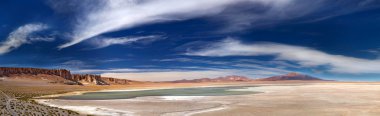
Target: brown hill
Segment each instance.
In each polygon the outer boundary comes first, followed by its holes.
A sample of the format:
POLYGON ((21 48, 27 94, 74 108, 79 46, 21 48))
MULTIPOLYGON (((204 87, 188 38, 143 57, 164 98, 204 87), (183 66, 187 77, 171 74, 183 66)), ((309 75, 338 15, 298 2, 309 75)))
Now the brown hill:
POLYGON ((277 81, 292 80, 323 80, 321 79, 307 75, 299 74, 300 73, 296 73, 292 72, 294 73, 289 73, 285 75, 275 76, 266 78, 256 79, 259 81, 277 81))
POLYGON ((171 81, 171 82, 178 83, 193 83, 210 82, 248 82, 253 80, 247 77, 241 76, 237 76, 233 75, 233 76, 220 77, 216 78, 204 78, 189 80, 184 79, 184 80, 171 81))
POLYGON ((62 69, 52 69, 30 68, 18 68, 4 67, 0 67, 0 77, 13 78, 24 79, 45 80, 50 82, 51 83, 58 83, 72 85, 122 85, 134 83, 138 83, 138 81, 134 81, 126 79, 119 79, 107 77, 101 77, 100 75, 84 74, 71 74, 70 70, 62 69))

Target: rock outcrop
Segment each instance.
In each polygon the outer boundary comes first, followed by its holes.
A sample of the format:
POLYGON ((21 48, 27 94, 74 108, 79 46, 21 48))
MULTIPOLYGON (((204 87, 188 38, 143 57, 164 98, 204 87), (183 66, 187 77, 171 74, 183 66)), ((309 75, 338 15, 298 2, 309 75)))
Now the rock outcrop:
POLYGON ((109 84, 103 81, 100 75, 96 75, 84 74, 72 74, 71 78, 69 79, 71 80, 75 80, 73 81, 79 82, 86 85, 90 84, 93 85, 91 84, 96 85, 109 85, 109 84))
POLYGON ((305 80, 310 81, 315 80, 313 81, 323 80, 321 79, 307 75, 299 74, 300 73, 291 72, 293 73, 289 73, 285 75, 275 76, 267 78, 257 79, 259 81, 277 81, 292 80, 305 80))
MULTIPOLYGON (((63 84, 77 85, 115 85, 113 84, 122 85, 129 84, 137 81, 134 81, 126 79, 121 79, 106 77, 101 77, 100 75, 84 74, 71 74, 70 70, 62 69, 52 69, 32 68, 24 68, 4 67, 0 67, 0 77, 11 77, 17 75, 51 75, 51 77, 58 78, 62 78, 68 81, 63 82, 65 83, 63 84)), ((34 77, 36 76, 31 76, 34 77)))
POLYGON ((137 83, 139 82, 125 79, 121 79, 106 77, 101 77, 103 81, 109 84, 118 85, 123 85, 135 83, 137 83))
POLYGON ((247 77, 241 76, 237 76, 233 75, 233 76, 220 77, 216 78, 204 78, 189 80, 185 80, 187 79, 181 80, 173 81, 171 82, 178 83, 194 83, 209 82, 248 82, 253 80, 247 77))
POLYGON ((31 68, 16 68, 0 67, 0 76, 9 76, 13 74, 27 74, 36 75, 40 74, 53 75, 59 76, 67 79, 71 77, 71 74, 69 70, 63 69, 49 69, 31 68))

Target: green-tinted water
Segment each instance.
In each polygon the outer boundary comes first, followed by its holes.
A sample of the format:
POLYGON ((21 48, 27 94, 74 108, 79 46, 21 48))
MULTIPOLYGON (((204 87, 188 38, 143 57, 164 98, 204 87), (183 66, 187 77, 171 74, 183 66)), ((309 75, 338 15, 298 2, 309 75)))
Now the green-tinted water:
POLYGON ((234 95, 238 95, 253 94, 258 92, 248 91, 229 91, 232 89, 243 89, 248 87, 246 86, 242 86, 240 87, 208 87, 192 88, 188 88, 166 89, 149 90, 133 91, 125 91, 103 92, 93 92, 85 93, 81 95, 63 96, 59 97, 59 99, 81 100, 101 100, 120 99, 127 99, 139 97, 150 96, 221 96, 234 95))

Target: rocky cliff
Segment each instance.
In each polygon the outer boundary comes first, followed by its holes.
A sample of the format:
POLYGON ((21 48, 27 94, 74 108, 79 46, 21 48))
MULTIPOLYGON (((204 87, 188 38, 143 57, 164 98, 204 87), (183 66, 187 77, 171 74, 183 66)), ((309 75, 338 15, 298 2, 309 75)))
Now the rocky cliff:
POLYGON ((77 82, 79 82, 86 85, 90 84, 97 85, 109 85, 109 84, 103 81, 100 75, 96 75, 84 74, 72 74, 72 75, 69 80, 73 80, 77 82))
POLYGON ((136 81, 134 81, 125 79, 119 79, 107 77, 101 77, 100 75, 84 74, 71 74, 70 70, 62 69, 52 69, 32 68, 22 68, 4 67, 0 67, 0 77, 11 77, 17 75, 51 75, 51 77, 57 78, 61 78, 66 79, 65 84, 86 85, 108 85, 115 84, 120 85, 129 84, 136 81))
POLYGON ((71 74, 69 70, 63 69, 49 69, 31 68, 14 68, 4 67, 0 67, 0 76, 9 76, 13 74, 27 74, 36 75, 40 74, 53 75, 62 77, 67 79, 71 77, 71 74))
POLYGON ((106 77, 101 77, 104 82, 111 84, 118 85, 122 85, 136 83, 140 83, 138 81, 134 81, 125 79, 121 79, 106 77))

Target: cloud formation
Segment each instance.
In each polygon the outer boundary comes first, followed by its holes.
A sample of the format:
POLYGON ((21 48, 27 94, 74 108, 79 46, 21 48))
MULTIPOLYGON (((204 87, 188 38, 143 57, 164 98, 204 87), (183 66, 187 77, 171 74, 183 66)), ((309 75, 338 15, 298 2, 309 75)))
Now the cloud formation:
POLYGON ((358 73, 380 73, 380 59, 371 60, 352 57, 340 55, 336 55, 330 54, 310 48, 306 47, 297 46, 289 45, 274 43, 261 43, 245 44, 238 41, 234 39, 229 38, 229 39, 209 45, 209 47, 204 48, 197 51, 189 51, 184 55, 199 56, 219 57, 230 56, 274 56, 278 60, 282 60, 295 62, 302 66, 311 67, 326 66, 328 71, 332 72, 341 73, 351 73, 349 74, 358 73))
POLYGON ((99 74, 100 72, 100 74, 105 73, 121 73, 132 72, 141 71, 137 69, 127 68, 117 68, 115 69, 83 69, 74 71, 74 72, 79 73, 95 73, 99 74))
POLYGON ((35 24, 27 24, 18 28, 9 34, 9 35, 5 41, 0 43, 0 55, 5 54, 13 50, 18 48, 24 44, 29 44, 33 42, 40 41, 50 41, 54 40, 54 38, 48 37, 44 37, 32 36, 35 32, 42 31, 48 29, 48 26, 44 24, 41 24, 37 23, 35 24))
MULTIPOLYGON (((142 1, 132 0, 110 0, 106 1, 101 1, 81 2, 86 3, 87 9, 82 11, 85 11, 85 13, 80 13, 85 16, 79 18, 77 23, 74 28, 72 40, 58 47, 62 49, 76 44, 93 37, 109 32, 118 31, 118 30, 131 28, 142 25, 163 22, 176 21, 183 20, 205 16, 215 15, 220 13, 230 5, 234 5, 240 3, 252 2, 257 3, 268 5, 269 4, 273 4, 276 6, 287 3, 294 0, 188 0, 184 1, 174 0, 146 0, 142 1)), ((58 4, 53 6, 59 6, 58 4)))
POLYGON ((86 68, 93 67, 96 65, 86 63, 86 62, 79 60, 70 60, 65 62, 64 62, 60 64, 62 68, 63 67, 73 69, 77 69, 86 68))
POLYGON ((268 77, 276 75, 280 75, 292 72, 285 69, 277 68, 267 67, 257 64, 247 64, 245 60, 241 62, 239 61, 226 62, 220 61, 215 62, 203 60, 198 60, 183 58, 179 58, 177 59, 170 59, 154 60, 160 62, 192 62, 192 63, 196 62, 217 65, 216 67, 211 66, 207 67, 197 66, 182 66, 168 67, 152 66, 141 68, 121 68, 99 69, 83 69, 73 71, 79 73, 93 73, 100 74, 106 77, 112 77, 128 79, 144 81, 170 81, 184 79, 212 78, 224 76, 233 75, 239 74, 240 76, 244 76, 252 78, 259 78, 268 77))
POLYGON ((138 42, 145 43, 149 43, 153 42, 162 38, 161 36, 155 35, 149 35, 151 36, 147 36, 129 37, 122 37, 114 38, 106 37, 94 39, 90 42, 95 48, 96 49, 104 48, 113 45, 122 45, 134 43, 138 42))
POLYGON ((59 50, 79 43, 85 40, 110 32, 133 28, 138 26, 164 22, 179 21, 196 18, 205 17, 215 20, 222 20, 225 27, 222 31, 224 32, 239 31, 247 28, 258 27, 262 25, 269 25, 276 24, 288 21, 307 22, 311 22, 318 21, 371 8, 378 7, 373 0, 360 1, 344 0, 316 0, 312 1, 296 0, 187 0, 185 1, 175 0, 94 0, 83 1, 71 3, 63 2, 52 2, 51 7, 58 12, 79 12, 73 28, 71 40, 68 42, 59 46, 59 50), (69 6, 74 11, 67 10, 69 6))
POLYGON ((185 79, 189 79, 206 78, 204 77, 211 78, 223 76, 230 75, 233 73, 230 71, 225 71, 227 70, 221 71, 212 71, 208 70, 210 71, 175 71, 155 72, 142 72, 144 73, 139 72, 121 73, 107 73, 101 74, 102 76, 109 77, 113 77, 124 78, 133 80, 146 81, 169 81, 185 79))
MULTIPOLYGON (((170 70, 149 70, 145 71, 137 69, 123 69, 127 72, 122 72, 118 71, 114 72, 106 71, 100 75, 107 77, 114 77, 127 79, 143 81, 169 81, 185 79, 190 79, 209 78, 213 78, 231 75, 235 75, 238 74, 241 76, 245 76, 253 78, 261 78, 276 75, 284 74, 283 72, 279 72, 263 70, 249 70, 239 69, 241 70, 233 69, 219 69, 197 70, 174 70, 176 69, 170 70)), ((120 70, 124 70, 122 69, 117 69, 120 70)))

